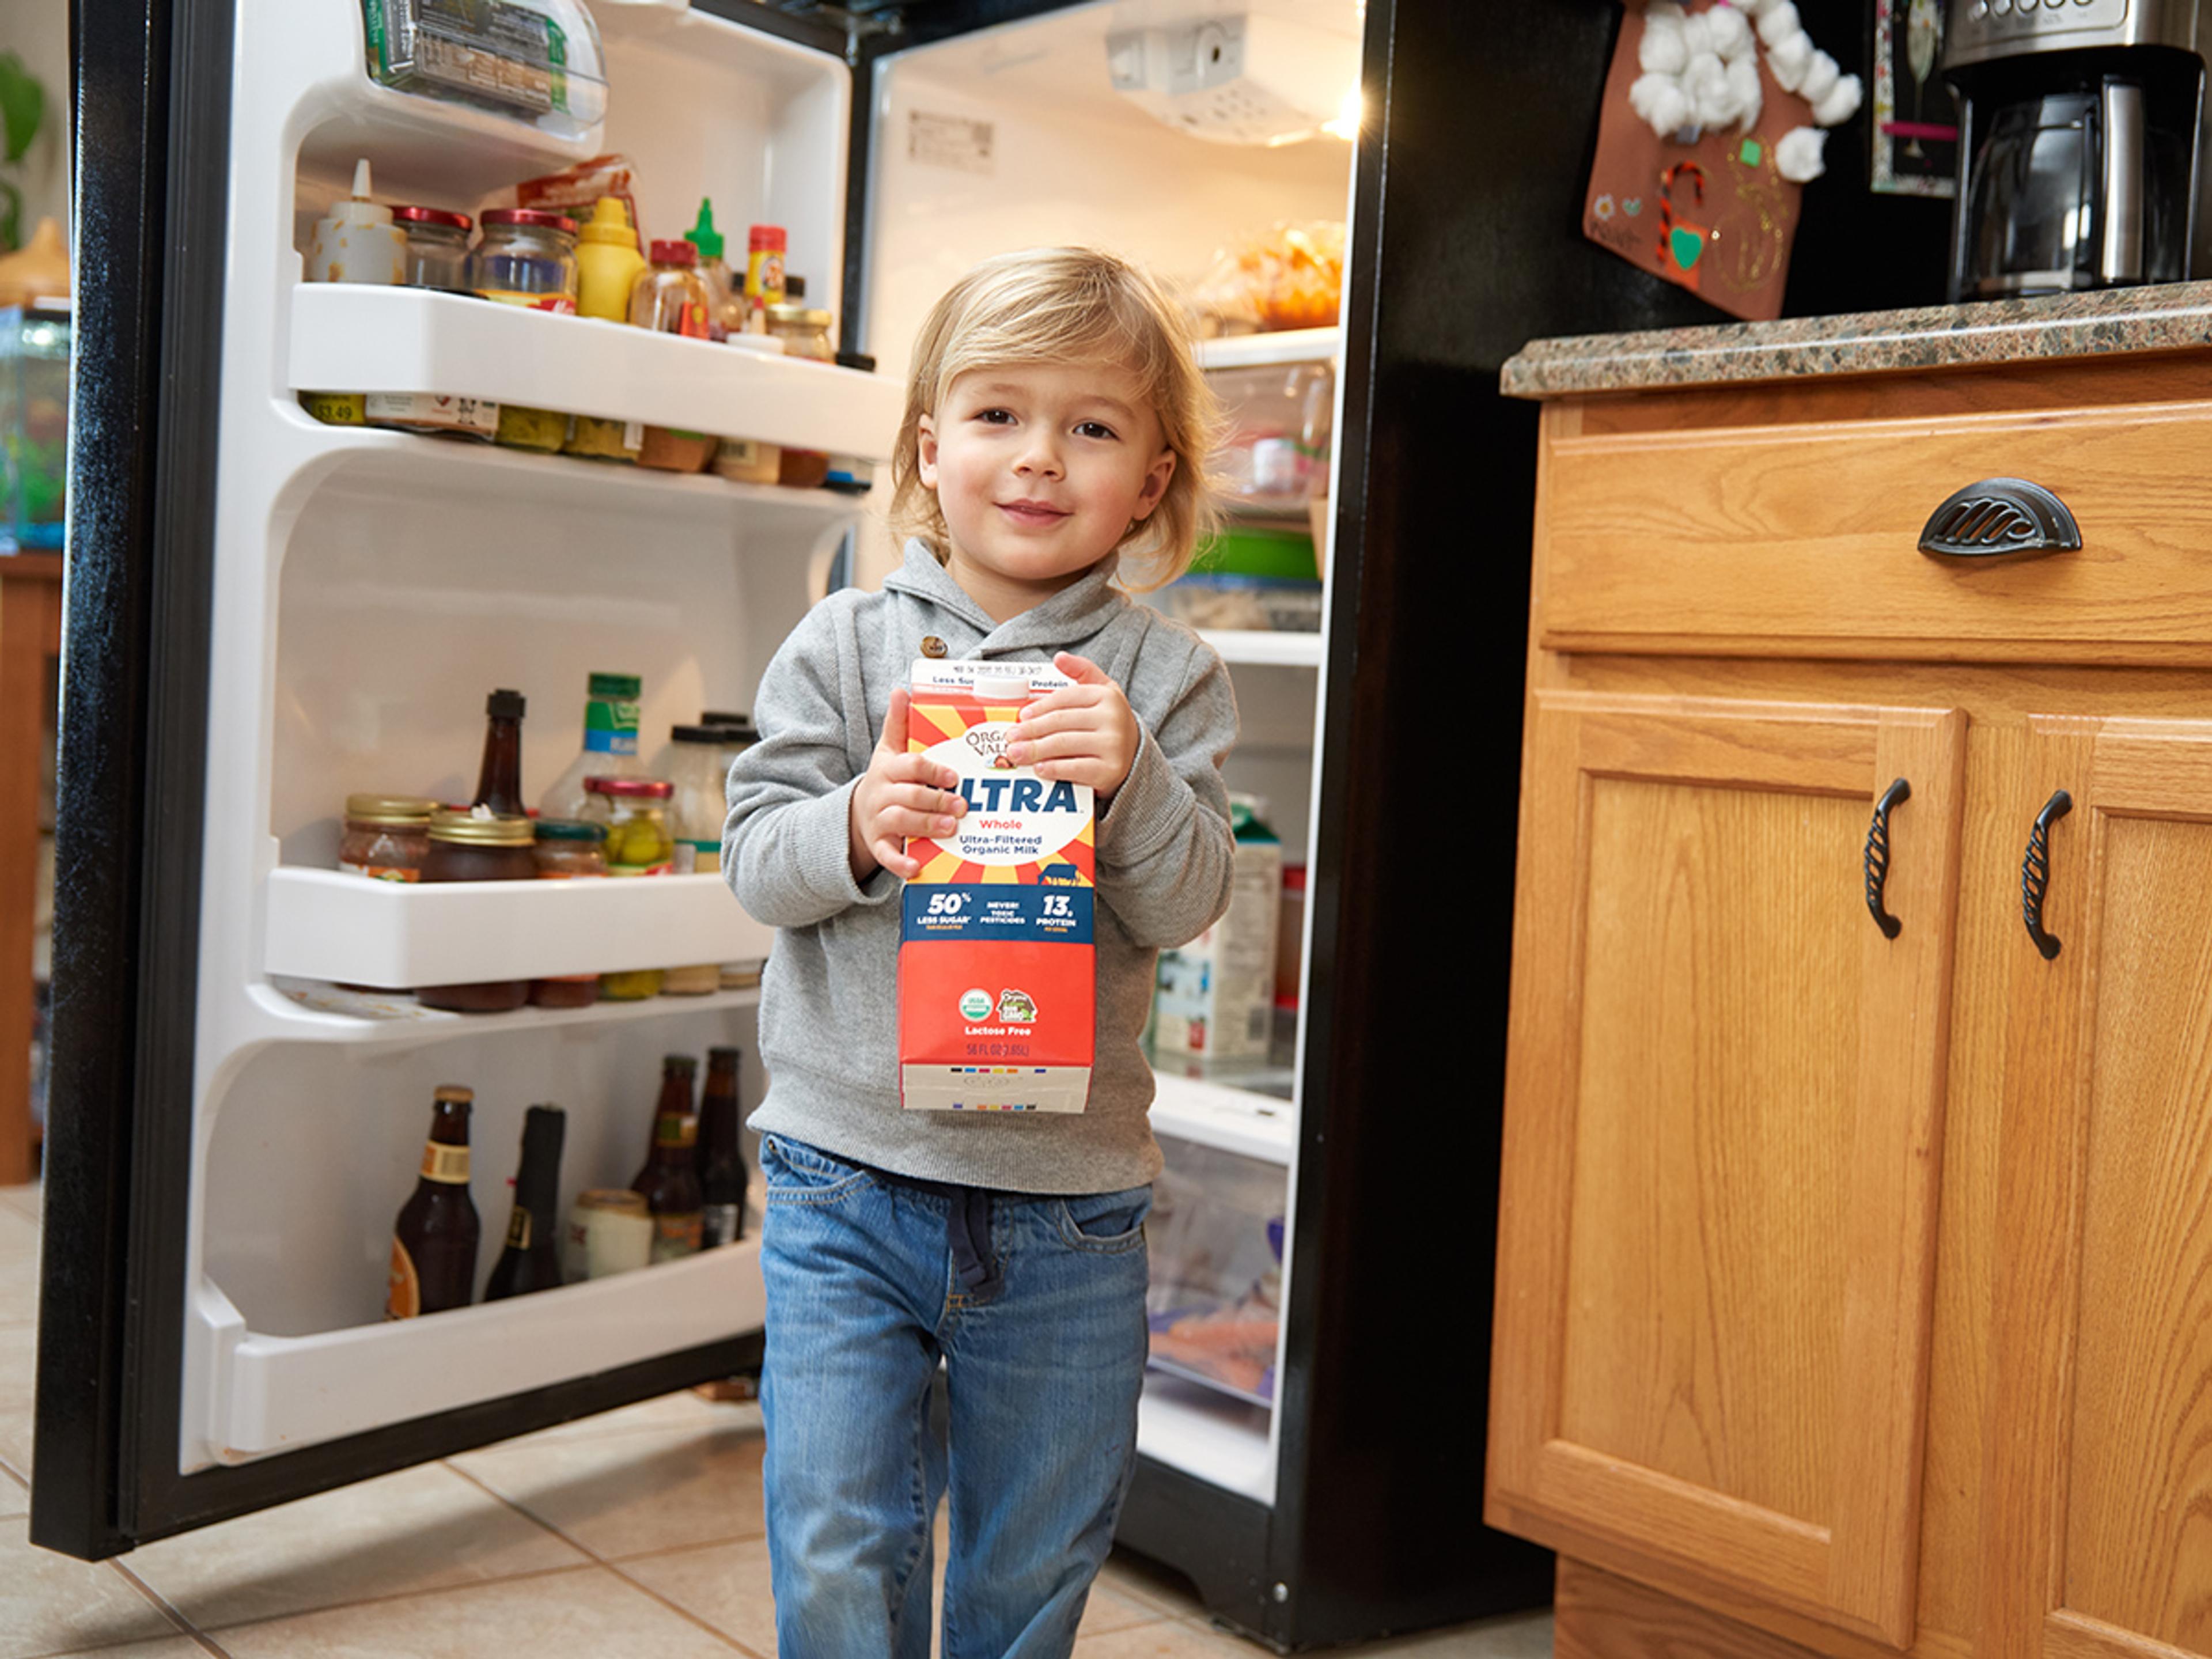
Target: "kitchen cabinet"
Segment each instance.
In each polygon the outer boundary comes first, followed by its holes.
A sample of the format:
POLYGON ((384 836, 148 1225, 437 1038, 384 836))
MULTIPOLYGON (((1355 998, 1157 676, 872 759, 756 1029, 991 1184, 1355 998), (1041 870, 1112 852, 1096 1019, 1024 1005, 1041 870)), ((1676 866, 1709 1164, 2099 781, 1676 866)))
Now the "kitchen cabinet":
POLYGON ((2212 1468, 2203 1456, 2212 1398, 2212 493, 2192 463, 2212 434, 2202 354, 1553 399, 1542 411, 1486 1494, 1489 1522, 1559 1550, 1559 1652, 2131 1656, 2212 1651, 2212 1468), (1955 491, 1992 480, 1975 524, 2015 526, 1999 557, 1922 551, 1929 520, 1955 491), (2002 481, 2024 477, 2056 495, 2060 513, 2002 481))

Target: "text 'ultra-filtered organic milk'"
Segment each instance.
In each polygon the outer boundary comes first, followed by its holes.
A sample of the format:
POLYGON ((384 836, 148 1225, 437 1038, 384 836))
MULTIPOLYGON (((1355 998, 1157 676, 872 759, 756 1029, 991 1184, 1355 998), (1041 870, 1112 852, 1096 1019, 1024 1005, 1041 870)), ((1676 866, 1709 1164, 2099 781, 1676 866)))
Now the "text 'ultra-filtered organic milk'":
POLYGON ((902 1100, 908 1109, 1080 1112, 1085 1104, 1093 1056, 1095 1009, 1093 948, 1094 817, 1089 787, 1046 780, 1008 760, 1004 750, 1025 703, 1073 683, 1048 665, 919 659, 914 664, 907 746, 956 771, 969 808, 949 838, 906 842, 921 871, 905 888, 899 969, 899 1018, 902 1100))

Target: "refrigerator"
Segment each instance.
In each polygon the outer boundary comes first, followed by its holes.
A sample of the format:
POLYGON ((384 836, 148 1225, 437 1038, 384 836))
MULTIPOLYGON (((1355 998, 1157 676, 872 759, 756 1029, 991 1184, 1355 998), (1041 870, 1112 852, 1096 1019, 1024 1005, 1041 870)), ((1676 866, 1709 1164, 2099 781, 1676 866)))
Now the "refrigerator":
MULTIPOLYGON (((404 1322, 381 1318, 393 1215, 411 1189, 434 1087, 471 1086, 481 1283, 497 1253, 525 1109, 551 1101, 568 1113, 562 1193, 623 1183, 645 1149, 663 1053, 740 1046, 747 1107, 760 1097, 753 991, 466 1017, 333 990, 608 971, 762 956, 773 940, 708 874, 606 883, 382 884, 336 870, 339 806, 353 790, 469 798, 492 688, 524 692, 523 794, 532 800, 580 748, 590 673, 641 676, 644 753, 704 709, 746 709, 775 646, 831 583, 889 566, 881 500, 685 477, 313 420, 301 392, 433 392, 766 440, 882 463, 897 424, 908 342, 935 295, 985 254, 1062 239, 1109 245, 1187 281, 1241 234, 1281 221, 1347 220, 1352 256, 1338 327, 1206 346, 1212 366, 1330 364, 1337 371, 1327 570, 1318 632, 1218 632, 1245 716, 1229 785, 1266 796, 1286 856, 1309 867, 1295 1013, 1271 1067, 1196 1078, 1164 1067, 1153 1121, 1171 1162, 1204 1194, 1211 1170, 1270 1238, 1279 1326, 1267 1388, 1232 1392, 1164 1370, 1148 1379, 1123 1541, 1188 1577, 1223 1621, 1284 1650, 1415 1628, 1542 1600, 1549 1558, 1479 1524, 1495 1081, 1455 1071, 1450 1028, 1409 1030, 1382 1060, 1371 1047, 1443 975, 1432 911, 1376 904, 1379 851, 1422 817, 1430 778, 1379 761, 1407 738, 1391 641, 1413 554, 1373 538, 1374 432, 1387 431, 1379 282, 1398 9, 1389 0, 917 2, 844 20, 732 0, 592 0, 608 96, 603 120, 527 119, 395 91, 367 76, 359 0, 78 0, 78 332, 64 665, 53 1032, 32 1538, 88 1559, 758 1364, 763 1312, 757 1239, 635 1273, 404 1322), (411 289, 303 283, 302 250, 366 155, 378 199, 477 213, 516 183, 611 151, 630 157, 644 234, 676 236, 709 196, 735 250, 751 221, 786 227, 789 263, 876 368, 805 364, 411 289), (1281 52, 1364 93, 1362 140, 1206 143, 1175 126, 1249 116, 1249 105, 1144 102, 1112 86, 1113 42, 1137 33, 1173 41, 1231 14, 1269 96, 1281 52), (1401 1094, 1390 1066, 1428 1068, 1434 1088, 1401 1094)), ((1500 611, 1492 641, 1517 662, 1518 617, 1500 611)))

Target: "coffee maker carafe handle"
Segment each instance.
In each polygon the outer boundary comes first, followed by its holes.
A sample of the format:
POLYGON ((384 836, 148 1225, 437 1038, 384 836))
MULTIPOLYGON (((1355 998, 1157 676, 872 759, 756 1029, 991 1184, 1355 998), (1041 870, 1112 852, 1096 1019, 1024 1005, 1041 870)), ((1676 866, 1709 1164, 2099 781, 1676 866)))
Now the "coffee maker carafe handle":
POLYGON ((2145 143, 2143 90, 2140 85, 2107 77, 2101 85, 2103 185, 2102 190, 2103 223, 2097 274, 2106 284, 2139 282, 2142 276, 2145 143))

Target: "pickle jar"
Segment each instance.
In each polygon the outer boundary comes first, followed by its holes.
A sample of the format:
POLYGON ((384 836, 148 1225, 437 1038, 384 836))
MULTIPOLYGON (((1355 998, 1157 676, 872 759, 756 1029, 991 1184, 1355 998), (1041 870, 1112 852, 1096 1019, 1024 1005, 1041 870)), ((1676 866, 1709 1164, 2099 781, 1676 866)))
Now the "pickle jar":
MULTIPOLYGON (((533 855, 539 880, 565 880, 602 878, 607 873, 603 848, 605 831, 602 825, 576 820, 543 818, 537 821, 533 855)), ((553 976, 531 981, 529 1000, 535 1006, 556 1008, 586 1007, 599 1000, 599 975, 594 973, 553 976)))
MULTIPOLYGON (((532 821, 525 816, 493 814, 484 810, 441 810, 433 814, 428 825, 428 845, 419 878, 424 883, 536 879, 538 868, 533 852, 535 836, 532 821)), ((529 998, 529 981, 517 980, 418 988, 416 998, 426 1006, 465 1013, 507 1012, 523 1006, 529 998)))
POLYGON ((428 830, 436 803, 425 798, 356 793, 347 797, 339 855, 341 870, 382 880, 410 883, 417 882, 428 848, 428 830))
POLYGON ((586 798, 583 818, 605 827, 605 857, 610 877, 658 876, 674 872, 675 843, 669 820, 673 784, 662 779, 592 775, 584 781, 586 798))

